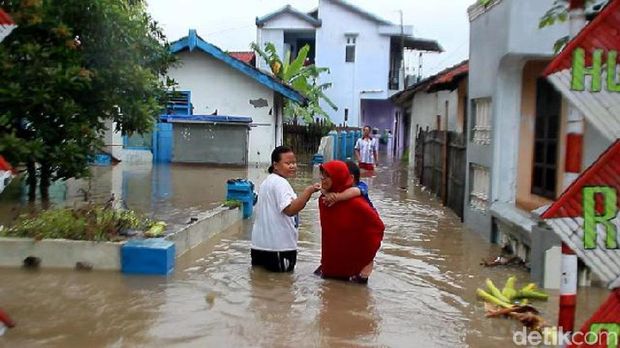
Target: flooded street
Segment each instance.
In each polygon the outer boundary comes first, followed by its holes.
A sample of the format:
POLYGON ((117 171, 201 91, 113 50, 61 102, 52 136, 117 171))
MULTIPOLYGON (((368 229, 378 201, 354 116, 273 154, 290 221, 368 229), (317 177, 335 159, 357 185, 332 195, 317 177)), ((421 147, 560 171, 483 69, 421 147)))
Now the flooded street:
MULTIPOLYGON (((178 259, 175 274, 167 278, 126 276, 117 273, 61 271, 28 272, 23 270, 0 269, 0 305, 14 317, 19 325, 0 339, 0 347, 132 347, 136 346, 245 347, 386 346, 393 347, 513 347, 512 332, 521 329, 521 325, 510 320, 484 318, 483 303, 476 300, 475 289, 483 286, 487 277, 502 285, 508 276, 517 275, 519 286, 529 281, 528 274, 521 268, 484 268, 479 265, 481 259, 499 254, 499 249, 463 227, 458 217, 412 183, 406 170, 381 168, 375 177, 366 179, 370 187, 370 197, 386 224, 385 236, 368 286, 321 279, 312 274, 320 260, 320 232, 316 194, 301 215, 300 243, 298 263, 294 274, 271 274, 249 266, 250 224, 240 224, 178 259)), ((220 190, 225 180, 244 173, 225 169, 215 178, 203 168, 172 170, 174 196, 161 204, 192 211, 208 207, 201 202, 203 196, 213 196, 213 190, 220 190)), ((588 288, 580 289, 577 326, 589 317, 608 295, 605 289, 588 288)), ((545 319, 552 325, 557 321, 558 293, 550 290, 551 300, 539 306, 545 319)), ((142 204, 127 199, 128 206, 153 204, 154 187, 151 182, 135 199, 145 199, 142 204)), ((308 169, 292 182, 298 191, 313 181, 313 174, 308 169)), ((133 180, 146 181, 138 176, 133 180)))

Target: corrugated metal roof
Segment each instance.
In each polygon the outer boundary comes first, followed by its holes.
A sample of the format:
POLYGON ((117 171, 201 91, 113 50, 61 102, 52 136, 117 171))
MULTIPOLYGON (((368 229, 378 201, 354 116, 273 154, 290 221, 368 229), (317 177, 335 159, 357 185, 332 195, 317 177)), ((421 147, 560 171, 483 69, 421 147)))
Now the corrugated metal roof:
MULTIPOLYGON (((616 114, 620 107, 620 93, 607 90, 606 85, 607 78, 606 69, 603 69, 601 80, 603 87, 600 92, 593 93, 587 90, 583 91, 576 91, 571 89, 571 71, 573 54, 575 49, 580 48, 584 49, 586 53, 586 66, 590 66, 592 62, 592 54, 594 50, 599 49, 620 51, 620 0, 611 0, 609 4, 601 11, 599 15, 582 30, 548 66, 543 73, 556 88, 576 107, 582 112, 585 116, 603 135, 612 140, 620 137, 620 117, 616 114)), ((607 58, 605 54, 602 61, 606 62, 607 58)))
MULTIPOLYGON (((598 159, 575 180, 545 212, 541 216, 543 219, 569 217, 571 218, 583 216, 582 203, 583 203, 582 192, 582 188, 589 186, 597 186, 601 185, 614 187, 620 194, 620 139, 614 142, 607 150, 600 155, 598 159)), ((618 202, 620 208, 620 199, 618 202)))
POLYGON ((434 75, 432 75, 405 89, 393 95, 390 100, 398 104, 405 102, 415 94, 420 91, 432 92, 445 89, 451 89, 453 84, 459 82, 461 78, 468 74, 468 60, 465 61, 445 69, 434 75))
MULTIPOLYGON (((590 331, 593 324, 609 324, 613 323, 620 324, 620 288, 612 291, 608 298, 586 323, 582 326, 580 331, 583 335, 582 337, 588 337, 584 335, 590 331)), ((581 347, 611 347, 612 345, 601 344, 593 345, 587 344, 583 342, 583 344, 575 344, 580 342, 576 342, 567 345, 574 348, 581 347)), ((593 339, 591 336, 587 341, 591 343, 593 339)), ((609 338, 614 339, 613 334, 609 338)), ((619 339, 616 336, 615 339, 619 339)), ((610 343, 609 341, 604 343, 610 343)), ((586 340, 579 340, 582 341, 586 340)))
POLYGON ((428 89, 429 92, 446 89, 450 89, 453 90, 463 77, 467 76, 469 69, 468 60, 466 60, 446 70, 439 74, 436 78, 431 84, 428 89))
MULTIPOLYGON (((620 278, 620 249, 608 249, 605 244, 605 232, 602 225, 597 226, 598 232, 595 249, 586 249, 584 245, 584 232, 583 199, 582 191, 584 187, 601 186, 612 187, 620 194, 620 139, 613 144, 585 171, 560 196, 541 216, 547 223, 578 256, 603 280, 609 283, 616 281, 620 278)), ((603 204, 602 197, 597 196, 596 207, 597 212, 601 212, 603 204)), ((620 231, 620 217, 616 216, 613 222, 620 231)), ((616 204, 620 208, 620 199, 616 204)))

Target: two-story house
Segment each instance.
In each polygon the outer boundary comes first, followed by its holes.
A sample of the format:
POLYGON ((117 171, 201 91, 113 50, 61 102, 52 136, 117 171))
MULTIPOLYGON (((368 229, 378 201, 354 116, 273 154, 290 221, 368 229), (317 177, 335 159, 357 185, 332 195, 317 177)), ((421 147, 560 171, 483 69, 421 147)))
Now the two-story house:
MULTIPOLYGON (((397 25, 341 0, 319 0, 318 8, 310 12, 306 13, 287 6, 277 11, 256 19, 257 33, 257 42, 262 47, 269 42, 273 43, 281 57, 285 57, 286 52, 290 52, 292 59, 305 44, 309 44, 311 48, 309 56, 310 63, 330 69, 330 74, 323 77, 325 81, 334 84, 325 94, 339 107, 336 112, 325 104, 324 109, 335 124, 354 126, 370 125, 381 130, 389 129, 397 136, 402 133, 403 140, 407 127, 403 126, 404 117, 388 98, 404 88, 403 57, 404 50, 411 50, 441 52, 441 48, 436 41, 416 38, 412 37, 413 27, 409 25, 397 25)), ((263 61, 257 59, 258 68, 269 69, 263 61)))
MULTIPOLYGON (((557 199, 564 189, 564 178, 567 171, 566 159, 569 110, 569 103, 543 75, 554 56, 554 42, 569 34, 569 23, 560 23, 540 29, 539 20, 554 4, 554 0, 494 0, 484 4, 476 3, 469 8, 470 29, 469 100, 466 186, 464 221, 467 226, 477 231, 490 241, 504 245, 510 245, 515 253, 530 264, 533 278, 549 287, 558 287, 560 279, 557 271, 549 273, 546 269, 557 270, 560 255, 559 240, 540 222, 540 214, 557 199)), ((587 168, 611 143, 589 119, 584 123, 582 168, 587 168)), ((581 273, 580 284, 587 284, 587 271, 581 273)))

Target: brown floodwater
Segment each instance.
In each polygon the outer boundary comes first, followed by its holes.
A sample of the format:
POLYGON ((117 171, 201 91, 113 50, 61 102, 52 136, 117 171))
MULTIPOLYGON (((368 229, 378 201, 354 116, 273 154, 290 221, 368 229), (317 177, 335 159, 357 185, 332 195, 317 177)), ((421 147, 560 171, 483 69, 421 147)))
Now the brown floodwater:
MULTIPOLYGON (((341 347, 513 347, 512 332, 521 329, 521 324, 505 319, 485 319, 483 303, 476 299, 475 291, 489 277, 501 286, 509 275, 517 275, 519 286, 528 282, 528 273, 519 268, 482 268, 480 259, 498 255, 499 249, 463 227, 459 218, 414 184, 405 170, 381 168, 376 177, 368 178, 371 198, 385 222, 386 234, 368 286, 321 279, 312 274, 320 259, 320 229, 318 225, 317 197, 313 198, 301 215, 301 221, 298 266, 293 274, 271 274, 249 266, 249 223, 239 224, 177 260, 176 272, 168 278, 123 275, 110 272, 43 271, 32 272, 16 269, 0 269, 0 305, 14 317, 19 325, 0 338, 0 347, 152 347, 156 346, 203 347, 341 347)), ((173 185, 173 197, 166 203, 175 209, 201 210, 200 196, 216 189, 202 187, 212 181, 211 177, 191 174, 183 167, 172 167, 170 177, 182 176, 173 185)), ((604 289, 584 288, 579 290, 578 325, 591 315, 609 293, 604 289)), ((547 303, 536 303, 545 319, 552 324, 556 322, 558 297, 556 291, 549 291, 551 298, 547 303)), ((292 182, 298 190, 313 181, 317 174, 307 170, 292 182)), ((223 169, 222 180, 240 173, 223 169)), ((142 198, 132 198, 134 190, 128 196, 128 203, 142 198)), ((152 197, 152 188, 140 193, 152 197)))

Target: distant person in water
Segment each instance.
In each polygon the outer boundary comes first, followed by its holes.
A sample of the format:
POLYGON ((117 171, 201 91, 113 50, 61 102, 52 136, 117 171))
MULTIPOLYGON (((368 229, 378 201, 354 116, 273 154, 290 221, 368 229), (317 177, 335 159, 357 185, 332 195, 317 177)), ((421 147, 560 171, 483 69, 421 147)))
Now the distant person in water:
POLYGON ((332 192, 323 192, 326 205, 329 207, 338 202, 350 199, 356 197, 360 196, 364 198, 372 208, 376 210, 374 206, 370 200, 368 193, 368 185, 364 182, 360 180, 360 169, 354 161, 350 160, 346 160, 345 162, 347 165, 350 174, 353 180, 353 186, 340 193, 332 192))
POLYGON ((370 134, 371 130, 370 126, 364 126, 363 129, 363 134, 362 138, 358 139, 354 147, 356 159, 359 164, 359 168, 369 171, 374 171, 375 167, 378 162, 378 145, 376 140, 370 134))
POLYGON ((314 273, 323 277, 346 280, 364 284, 368 282, 368 277, 372 269, 372 263, 381 243, 385 227, 378 214, 363 197, 359 195, 328 207, 324 195, 331 193, 343 193, 353 185, 353 179, 345 162, 339 161, 330 161, 320 167, 321 177, 321 186, 325 193, 319 200, 319 205, 321 228, 321 264, 314 273))
POLYGON ((298 227, 298 214, 305 206, 312 194, 320 190, 320 185, 316 184, 306 187, 298 198, 287 179, 293 177, 296 173, 297 165, 295 155, 289 147, 279 146, 274 149, 271 155, 271 165, 269 169, 269 175, 260 185, 256 207, 256 215, 252 231, 251 252, 251 258, 252 266, 261 266, 272 272, 293 272, 296 263, 297 255, 298 227))

